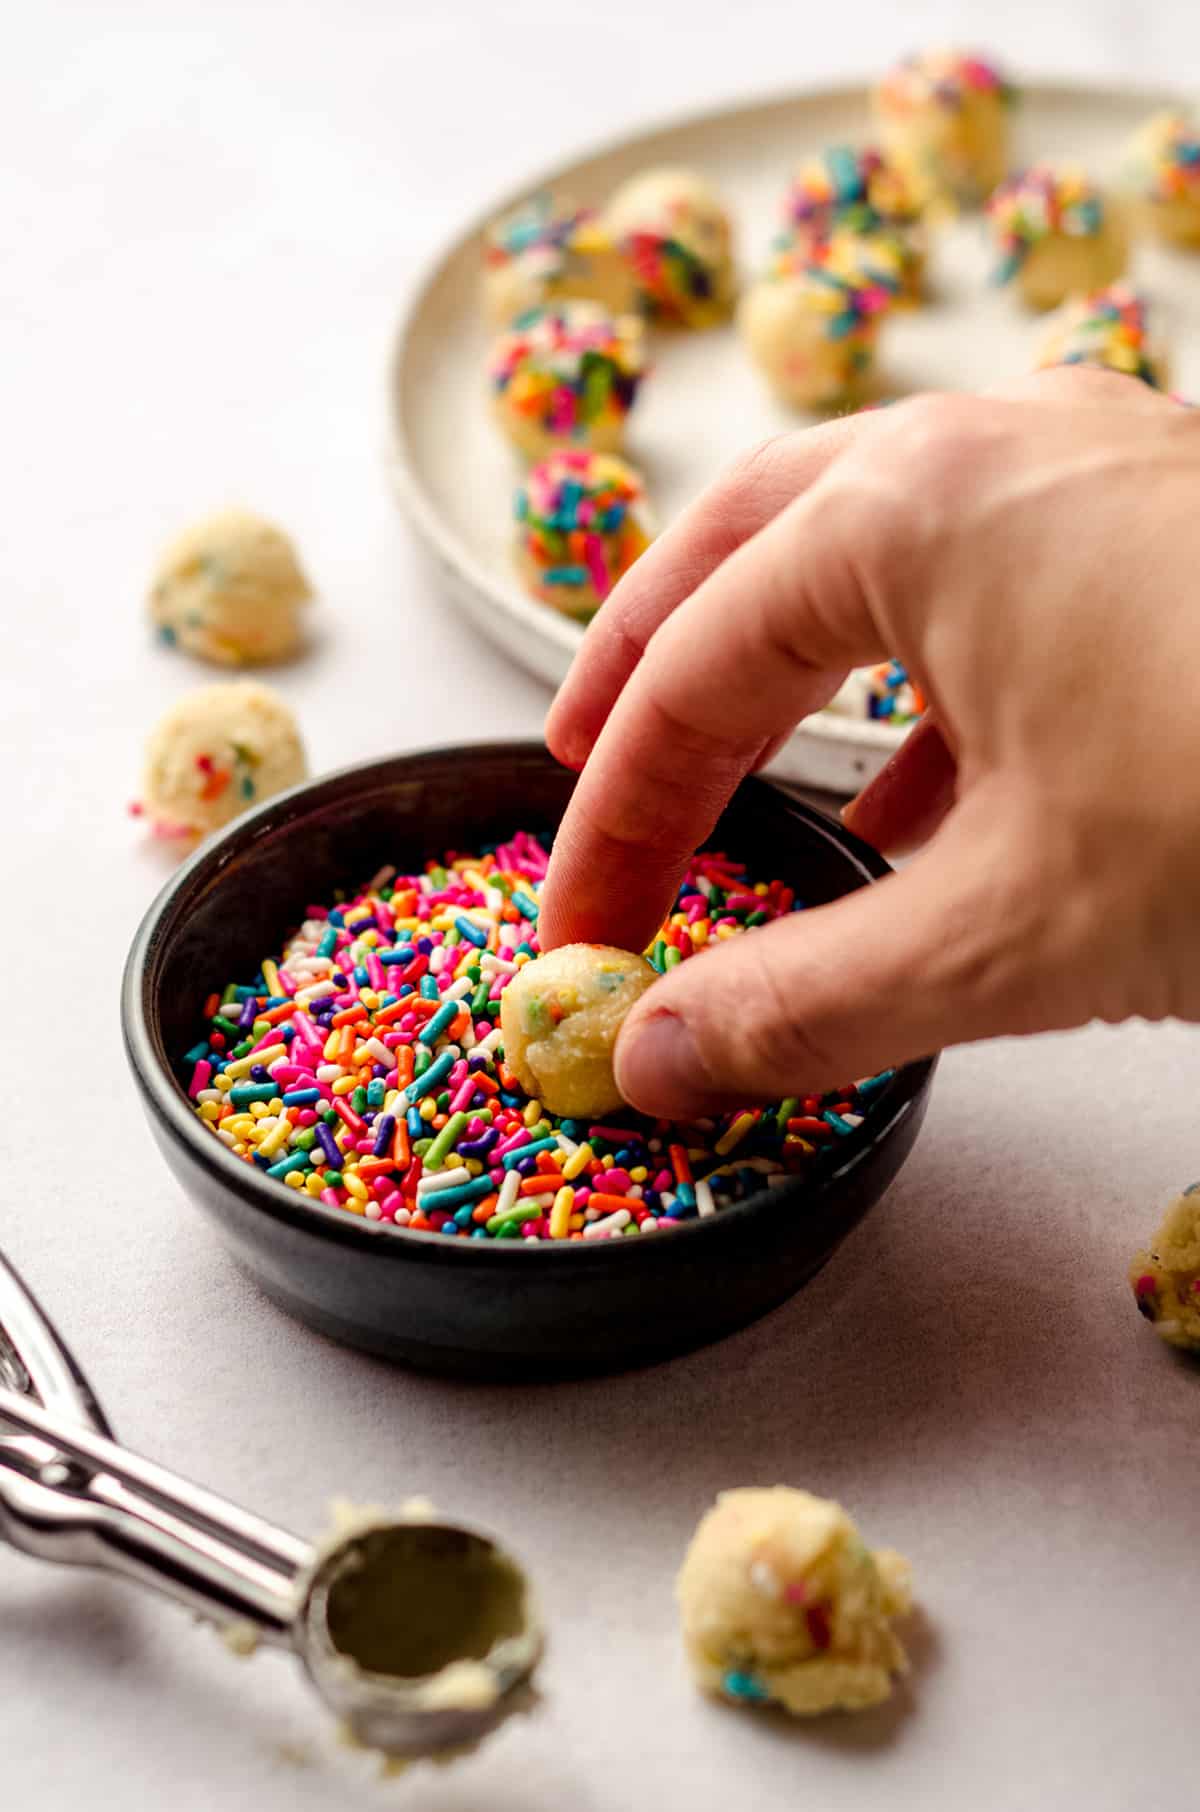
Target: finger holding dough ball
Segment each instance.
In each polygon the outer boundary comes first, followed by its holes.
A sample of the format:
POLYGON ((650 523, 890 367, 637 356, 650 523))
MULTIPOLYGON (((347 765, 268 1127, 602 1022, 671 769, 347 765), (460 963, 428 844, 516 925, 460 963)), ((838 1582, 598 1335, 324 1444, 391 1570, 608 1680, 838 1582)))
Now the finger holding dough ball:
POLYGON ((1034 165, 1002 184, 990 199, 986 213, 999 258, 992 279, 999 284, 1014 280, 1025 304, 1036 309, 1055 307, 1072 295, 1094 291, 1115 282, 1125 270, 1129 253, 1128 231, 1122 210, 1077 166, 1034 165))
POLYGON ((539 601, 581 622, 590 620, 621 577, 648 546, 653 534, 642 481, 632 466, 612 455, 563 449, 534 466, 516 493, 514 508, 517 526, 514 548, 515 563, 528 591, 539 601))
POLYGON ((303 640, 303 608, 313 593, 290 540, 278 527, 247 511, 233 507, 192 524, 165 549, 156 570, 149 599, 149 611, 163 641, 201 658, 227 666, 281 661, 294 653, 303 640))
POLYGON ((305 753, 293 714, 280 696, 263 685, 237 680, 193 691, 175 704, 159 722, 148 743, 140 810, 149 818, 157 835, 169 838, 189 838, 212 832, 263 800, 303 781, 307 772, 305 753))
POLYGON ((531 309, 562 301, 585 298, 597 301, 617 315, 635 310, 638 298, 631 270, 596 212, 544 193, 532 197, 490 227, 484 241, 484 300, 487 317, 500 328, 531 309))
POLYGON ((707 1692, 736 1702, 774 1704, 797 1716, 865 1708, 889 1698, 895 1675, 907 1672, 908 1660, 891 1624, 911 1609, 911 1568, 902 1556, 890 1550, 870 1551, 842 1506, 800 1490, 778 1487, 725 1490, 697 1527, 676 1583, 685 1651, 698 1685, 707 1692))
POLYGON ((724 202, 708 182, 690 169, 657 167, 630 179, 615 192, 605 213, 605 225, 630 266, 646 312, 658 324, 688 329, 704 329, 718 324, 728 316, 735 294, 731 220, 724 202))
POLYGON ((595 1118, 623 1104, 614 1076, 613 1055, 617 1035, 630 1009, 659 976, 643 957, 607 945, 575 944, 562 946, 525 964, 504 988, 501 997, 501 1019, 506 1065, 526 1092, 554 1113, 570 1118, 595 1118))
POLYGON ((577 445, 599 451, 617 451, 623 442, 627 417, 635 401, 645 369, 642 322, 635 315, 612 316, 597 303, 578 301, 535 310, 519 319, 493 345, 487 364, 495 421, 515 447, 529 459, 540 459, 560 445, 577 445))
POLYGON ((1135 1256, 1129 1275, 1139 1313, 1151 1322, 1160 1338, 1174 1347, 1200 1352, 1200 1184, 1194 1184, 1172 1203, 1148 1248, 1135 1256))

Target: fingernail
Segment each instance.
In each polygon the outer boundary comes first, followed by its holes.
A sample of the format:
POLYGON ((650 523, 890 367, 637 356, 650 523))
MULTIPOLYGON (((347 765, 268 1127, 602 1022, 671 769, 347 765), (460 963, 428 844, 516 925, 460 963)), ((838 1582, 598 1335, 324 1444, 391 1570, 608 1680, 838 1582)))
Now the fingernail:
POLYGON ((659 1117, 673 1117, 703 1102, 710 1088, 693 1034, 686 1022, 673 1012, 660 1010, 629 1022, 618 1040, 615 1053, 615 1076, 622 1095, 642 1112, 659 1117))

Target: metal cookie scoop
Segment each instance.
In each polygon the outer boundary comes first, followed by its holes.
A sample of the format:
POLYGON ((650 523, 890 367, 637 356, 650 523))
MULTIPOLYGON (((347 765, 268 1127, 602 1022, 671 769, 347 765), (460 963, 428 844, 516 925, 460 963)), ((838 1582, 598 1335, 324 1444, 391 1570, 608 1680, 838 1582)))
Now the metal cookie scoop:
POLYGON ((529 1682, 544 1643, 528 1582, 517 1564, 484 1535, 416 1511, 391 1520, 369 1513, 320 1546, 313 1546, 118 1445, 82 1371, 12 1267, 0 1256, 0 1538, 33 1557, 100 1568, 154 1587, 208 1619, 296 1652, 324 1701, 361 1744, 407 1760, 472 1745, 533 1697, 529 1682))

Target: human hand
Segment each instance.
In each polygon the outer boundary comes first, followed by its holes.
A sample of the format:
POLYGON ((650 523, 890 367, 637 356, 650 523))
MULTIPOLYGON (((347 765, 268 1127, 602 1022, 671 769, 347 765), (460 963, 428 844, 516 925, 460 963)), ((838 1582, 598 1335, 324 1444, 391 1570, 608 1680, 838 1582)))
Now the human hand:
POLYGON ((1123 377, 1076 368, 1047 371, 986 396, 926 396, 760 446, 705 494, 638 561, 595 620, 547 721, 547 741, 558 759, 583 771, 556 841, 539 922, 544 947, 586 939, 641 949, 658 928, 685 866, 741 778, 764 761, 801 718, 829 701, 851 667, 898 655, 932 704, 929 716, 845 815, 849 827, 886 852, 932 839, 917 858, 880 884, 734 940, 675 969, 632 1010, 617 1044, 616 1077, 628 1100, 649 1113, 675 1116, 728 1103, 806 1093, 963 1041, 1142 1015, 1200 1017, 1200 416, 1123 377))

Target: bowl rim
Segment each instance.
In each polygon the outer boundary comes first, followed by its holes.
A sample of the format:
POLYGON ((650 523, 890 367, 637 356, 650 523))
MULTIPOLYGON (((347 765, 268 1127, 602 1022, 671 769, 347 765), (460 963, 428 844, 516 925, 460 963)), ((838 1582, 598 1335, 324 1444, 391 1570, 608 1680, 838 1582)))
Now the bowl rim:
MULTIPOLYGON (((121 982, 121 1022, 126 1057, 151 1120, 194 1162, 247 1205, 299 1232, 396 1261, 435 1263, 532 1265, 567 1262, 592 1268, 634 1262, 617 1254, 646 1250, 641 1240, 535 1242, 462 1239, 367 1219, 296 1194, 232 1153, 208 1132, 194 1111, 151 1024, 144 997, 149 964, 184 901, 221 873, 238 851, 285 816, 303 816, 299 808, 327 790, 392 777, 398 766, 440 757, 549 757, 544 744, 535 738, 490 738, 437 744, 344 765, 311 778, 268 799, 204 839, 157 892, 139 923, 126 958, 121 982)), ((808 1208, 813 1210, 882 1146, 926 1091, 938 1060, 936 1054, 899 1066, 864 1122, 843 1140, 838 1161, 808 1183, 808 1208), (887 1106, 885 1119, 871 1117, 887 1106)), ((684 1252, 702 1232, 713 1248, 721 1234, 753 1215, 786 1211, 794 1198, 790 1190, 763 1188, 709 1216, 675 1223, 661 1245, 684 1252)), ((753 774, 739 786, 779 795, 817 832, 854 861, 874 885, 893 871, 876 851, 774 780, 753 774)))

